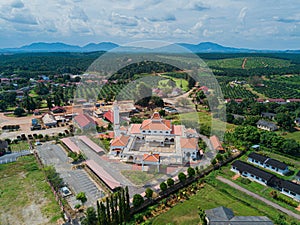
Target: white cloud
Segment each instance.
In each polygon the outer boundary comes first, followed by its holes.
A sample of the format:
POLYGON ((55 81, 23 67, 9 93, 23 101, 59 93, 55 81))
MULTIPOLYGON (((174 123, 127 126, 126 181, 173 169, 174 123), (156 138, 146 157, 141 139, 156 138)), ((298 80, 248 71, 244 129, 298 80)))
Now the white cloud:
MULTIPOLYGON (((121 43, 147 39, 156 39, 174 42, 185 42, 198 43, 202 41, 215 41, 221 44, 248 47, 249 40, 253 40, 253 46, 256 40, 257 46, 266 46, 270 43, 282 40, 291 40, 290 49, 292 44, 298 48, 296 42, 300 43, 299 35, 300 17, 300 7, 298 0, 278 1, 275 5, 272 0, 261 1, 257 0, 250 1, 234 0, 191 0, 183 1, 171 0, 167 1, 157 0, 78 0, 48 0, 47 4, 40 0, 1 0, 0 15, 1 45, 3 46, 7 43, 12 43, 11 37, 15 36, 19 38, 17 34, 23 34, 24 40, 40 41, 47 40, 64 41, 73 44, 85 44, 90 40, 95 42, 110 41, 121 43)), ((15 40, 17 44, 20 40, 15 40)))

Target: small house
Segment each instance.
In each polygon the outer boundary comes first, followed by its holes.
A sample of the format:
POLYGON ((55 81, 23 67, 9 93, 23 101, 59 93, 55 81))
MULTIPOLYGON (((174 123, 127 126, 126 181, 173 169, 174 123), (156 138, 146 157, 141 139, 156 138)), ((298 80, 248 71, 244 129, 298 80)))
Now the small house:
POLYGON ((262 225, 274 225, 274 224, 268 217, 264 216, 235 216, 233 211, 231 209, 221 206, 222 207, 212 208, 214 209, 205 210, 206 220, 208 225, 255 225, 253 224, 262 225))
POLYGON ((81 114, 76 116, 75 116, 73 120, 74 121, 74 125, 75 123, 80 129, 85 130, 95 127, 96 125, 95 121, 89 116, 85 114, 81 114))
POLYGON ((218 137, 214 135, 210 137, 210 141, 212 145, 213 149, 220 153, 225 153, 225 150, 222 145, 218 137))
POLYGON ((261 129, 269 131, 274 131, 278 130, 278 128, 276 124, 275 123, 263 120, 260 120, 256 123, 258 128, 261 129))
POLYGON ((262 114, 261 112, 261 117, 272 120, 274 120, 276 115, 275 113, 263 112, 262 114))

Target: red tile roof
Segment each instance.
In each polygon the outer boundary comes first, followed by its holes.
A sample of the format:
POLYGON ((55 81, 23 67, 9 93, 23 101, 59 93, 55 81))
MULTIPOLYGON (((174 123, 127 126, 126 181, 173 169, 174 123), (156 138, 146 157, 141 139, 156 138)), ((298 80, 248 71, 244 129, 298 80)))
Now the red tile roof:
POLYGON ((111 142, 111 146, 126 146, 128 142, 129 138, 129 136, 122 135, 116 138, 111 142))
POLYGON ((143 161, 150 162, 158 162, 160 161, 160 157, 159 154, 144 154, 143 159, 143 161))
POLYGON ((214 149, 220 151, 224 151, 224 149, 221 144, 218 137, 214 135, 210 137, 210 140, 214 149))
POLYGON ((94 120, 89 116, 85 114, 81 114, 79 115, 78 115, 74 117, 74 121, 82 128, 83 128, 88 125, 91 124, 95 125, 96 124, 94 120))
POLYGON ((116 181, 106 170, 94 161, 92 160, 88 160, 87 159, 86 164, 101 180, 112 190, 120 186, 121 186, 120 182, 116 181))
POLYGON ((110 110, 106 112, 105 112, 103 116, 105 119, 112 123, 114 122, 114 117, 113 112, 114 111, 110 110))

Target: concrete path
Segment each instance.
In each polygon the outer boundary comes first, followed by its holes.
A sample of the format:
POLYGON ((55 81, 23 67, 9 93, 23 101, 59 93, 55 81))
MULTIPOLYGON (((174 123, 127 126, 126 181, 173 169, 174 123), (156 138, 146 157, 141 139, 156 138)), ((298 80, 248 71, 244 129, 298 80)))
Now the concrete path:
POLYGON ((299 220, 300 220, 300 215, 293 212, 287 209, 282 207, 279 205, 264 198, 242 187, 225 178, 218 176, 217 179, 222 182, 227 184, 232 187, 247 194, 248 195, 253 197, 261 201, 262 201, 268 205, 273 207, 288 215, 293 217, 299 220))

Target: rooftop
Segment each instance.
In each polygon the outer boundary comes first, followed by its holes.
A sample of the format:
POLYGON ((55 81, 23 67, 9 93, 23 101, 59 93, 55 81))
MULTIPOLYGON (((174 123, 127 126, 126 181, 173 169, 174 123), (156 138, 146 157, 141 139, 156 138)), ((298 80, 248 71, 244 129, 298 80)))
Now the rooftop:
POLYGON ((251 152, 248 156, 248 158, 251 158, 260 162, 263 163, 269 158, 267 157, 262 155, 254 152, 251 152))
POLYGON ((232 163, 232 166, 236 167, 237 169, 240 173, 245 172, 247 172, 251 174, 259 177, 267 181, 268 182, 271 178, 275 177, 274 175, 249 164, 239 160, 237 160, 232 163))

